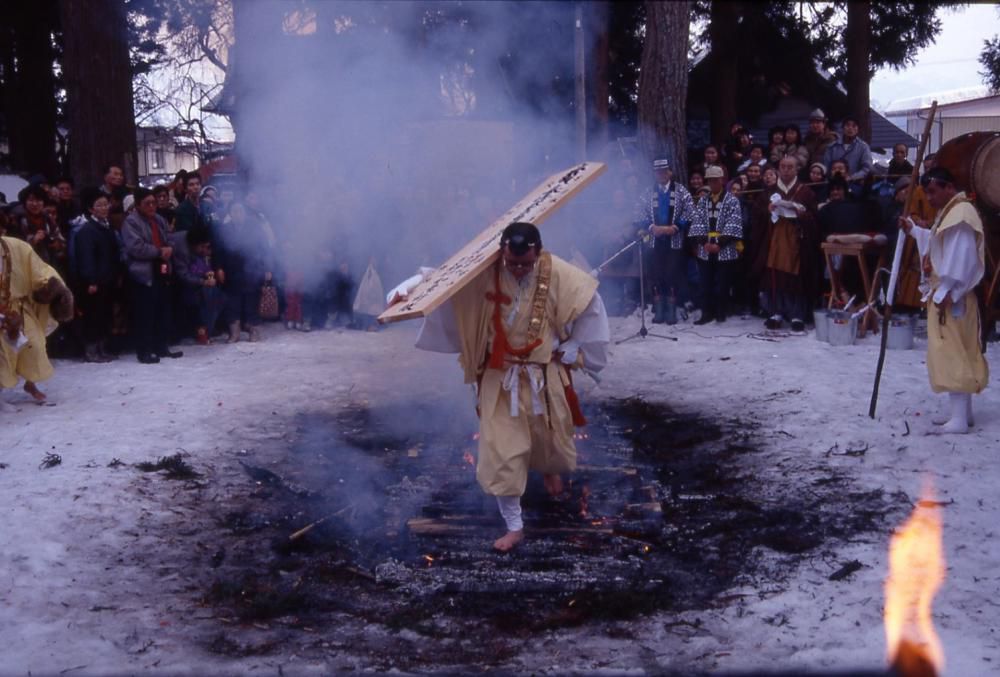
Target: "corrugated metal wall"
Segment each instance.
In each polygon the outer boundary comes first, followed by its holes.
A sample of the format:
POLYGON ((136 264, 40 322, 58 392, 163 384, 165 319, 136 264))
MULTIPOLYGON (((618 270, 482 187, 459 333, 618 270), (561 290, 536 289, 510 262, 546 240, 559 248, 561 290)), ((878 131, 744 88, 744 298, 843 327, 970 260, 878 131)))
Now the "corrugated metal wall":
MULTIPOLYGON (((928 152, 934 152, 946 141, 966 133, 978 131, 1000 131, 1000 116, 976 116, 972 117, 943 117, 935 121, 932 130, 928 152)), ((925 124, 925 120, 910 117, 907 121, 907 132, 917 138, 922 134, 925 124)))

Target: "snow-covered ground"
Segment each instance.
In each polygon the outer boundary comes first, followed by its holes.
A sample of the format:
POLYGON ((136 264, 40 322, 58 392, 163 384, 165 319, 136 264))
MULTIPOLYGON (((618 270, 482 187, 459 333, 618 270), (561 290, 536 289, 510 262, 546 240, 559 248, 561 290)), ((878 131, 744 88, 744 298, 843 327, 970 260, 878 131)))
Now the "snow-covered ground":
MULTIPOLYGON (((349 647, 328 651, 325 658, 296 656, 279 645, 264 655, 230 659, 205 650, 202 638, 219 625, 192 579, 190 548, 214 549, 198 538, 208 519, 195 499, 221 494, 240 474, 240 457, 263 458, 289 437, 289 422, 299 412, 332 411, 358 399, 390 405, 415 400, 439 400, 471 420, 471 407, 453 358, 413 350, 414 322, 373 333, 342 331, 304 334, 269 328, 262 343, 185 348, 185 358, 141 366, 130 356, 108 365, 57 362, 55 378, 41 385, 57 406, 35 407, 20 390, 1 392, 0 399, 20 409, 0 415, 0 674, 208 673, 321 673, 367 666, 349 647), (195 486, 136 471, 133 464, 182 451, 203 477, 195 486), (62 457, 58 466, 40 467, 49 453, 62 457)), ((976 428, 962 437, 927 436, 930 419, 945 403, 928 389, 922 340, 915 350, 889 352, 876 420, 866 416, 879 340, 871 336, 850 347, 833 347, 806 336, 765 336, 758 320, 733 320, 721 325, 654 327, 679 338, 677 342, 648 338, 616 346, 601 384, 582 383, 583 399, 636 396, 670 403, 677 410, 753 420, 767 448, 753 457, 758 475, 800 486, 833 469, 849 475, 855 487, 902 491, 915 500, 929 475, 944 506, 947 579, 935 603, 935 622, 945 647, 948 675, 983 675, 999 671, 1000 579, 995 531, 1000 521, 996 483, 1000 430, 1000 395, 994 386, 975 399, 976 428)), ((889 528, 884 532, 808 556, 787 581, 731 590, 709 609, 652 616, 629 623, 628 637, 597 623, 534 637, 505 667, 520 671, 821 669, 884 665, 882 606, 889 528), (830 581, 829 575, 850 559, 865 566, 846 580, 830 581)), ((613 319, 613 335, 623 338, 639 328, 635 318, 613 319)))

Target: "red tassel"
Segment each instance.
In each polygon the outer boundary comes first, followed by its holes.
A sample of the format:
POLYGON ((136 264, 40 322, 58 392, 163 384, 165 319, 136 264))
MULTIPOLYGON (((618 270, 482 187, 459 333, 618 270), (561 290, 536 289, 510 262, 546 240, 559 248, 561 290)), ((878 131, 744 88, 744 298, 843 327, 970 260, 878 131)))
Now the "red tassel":
POLYGON ((566 370, 567 376, 570 382, 564 389, 566 398, 571 414, 573 423, 575 427, 582 427, 586 425, 587 421, 583 414, 579 399, 572 384, 572 374, 568 367, 563 366, 566 370))

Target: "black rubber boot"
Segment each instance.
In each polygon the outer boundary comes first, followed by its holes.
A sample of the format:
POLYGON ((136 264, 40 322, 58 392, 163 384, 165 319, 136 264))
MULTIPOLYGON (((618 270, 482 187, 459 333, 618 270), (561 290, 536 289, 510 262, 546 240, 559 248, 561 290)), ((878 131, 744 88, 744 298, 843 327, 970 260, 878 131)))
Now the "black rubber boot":
POLYGON ((666 321, 665 312, 665 305, 663 297, 656 296, 653 301, 654 315, 652 321, 655 324, 661 324, 666 321))
POLYGON ((678 321, 676 303, 668 299, 664 304, 664 320, 667 325, 675 325, 678 321))

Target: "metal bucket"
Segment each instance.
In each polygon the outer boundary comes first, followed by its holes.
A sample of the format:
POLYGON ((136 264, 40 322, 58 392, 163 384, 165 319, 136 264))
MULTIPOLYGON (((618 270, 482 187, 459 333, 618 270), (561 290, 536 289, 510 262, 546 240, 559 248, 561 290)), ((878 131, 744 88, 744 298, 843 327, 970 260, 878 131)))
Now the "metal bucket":
POLYGON ((814 310, 815 335, 817 340, 825 342, 828 341, 828 319, 829 311, 826 309, 821 309, 819 310, 814 310))
POLYGON ((914 345, 914 336, 917 319, 915 315, 902 315, 890 317, 887 339, 887 348, 897 350, 906 350, 913 349, 914 345))
POLYGON ((843 311, 830 311, 828 317, 828 340, 830 344, 836 346, 849 345, 853 345, 855 341, 857 333, 857 318, 852 317, 851 313, 843 311))

